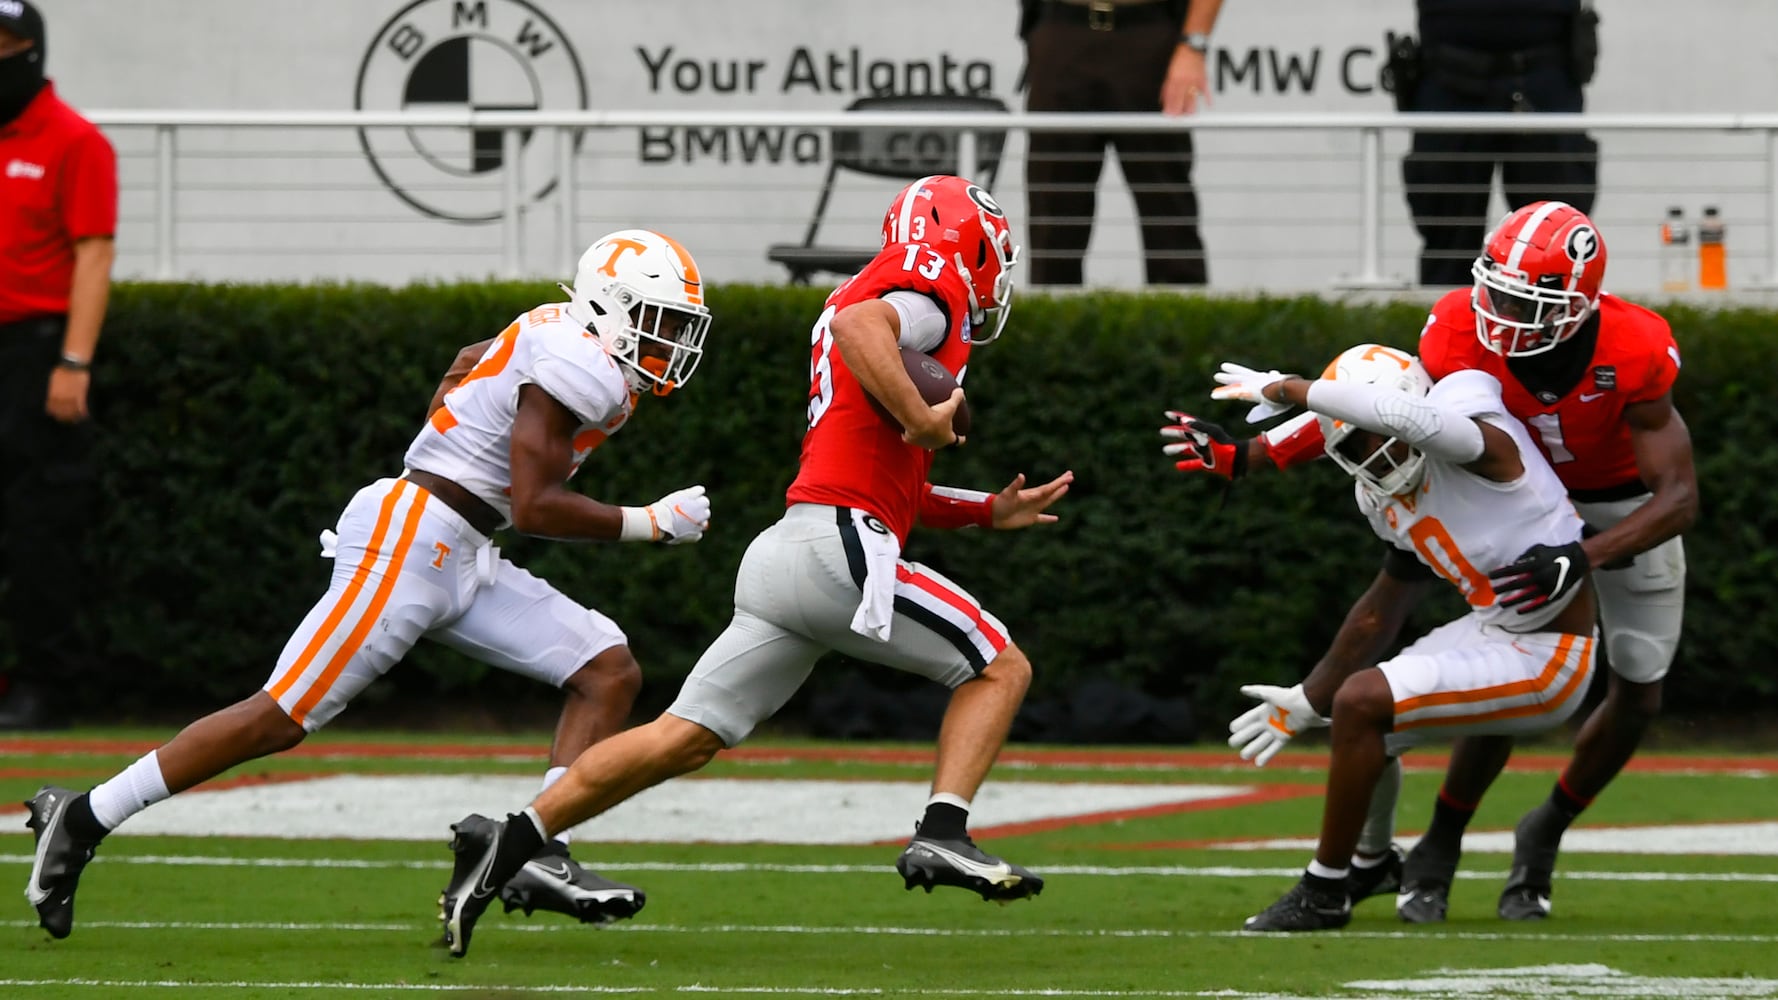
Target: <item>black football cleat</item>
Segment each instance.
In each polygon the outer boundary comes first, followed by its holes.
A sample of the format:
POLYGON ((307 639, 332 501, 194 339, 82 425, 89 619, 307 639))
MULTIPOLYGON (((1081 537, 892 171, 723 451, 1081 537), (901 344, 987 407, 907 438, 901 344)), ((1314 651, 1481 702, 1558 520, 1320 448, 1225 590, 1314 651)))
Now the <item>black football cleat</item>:
POLYGON ((573 916, 583 923, 602 924, 632 917, 645 906, 646 894, 638 888, 604 878, 587 870, 570 857, 566 846, 552 839, 502 887, 500 894, 506 913, 520 908, 527 916, 540 909, 573 916))
POLYGON ((1502 919, 1517 921, 1543 920, 1550 916, 1553 872, 1559 851, 1561 836, 1567 825, 1546 802, 1527 813, 1516 826, 1513 862, 1507 883, 1498 903, 1497 912, 1502 919))
POLYGON ((1450 890, 1461 854, 1461 844, 1436 843, 1424 836, 1407 855, 1404 861, 1396 903, 1397 914, 1403 921, 1416 924, 1439 923, 1446 919, 1450 890))
POLYGON ((1289 933, 1339 929, 1345 927, 1351 920, 1351 902, 1343 888, 1331 891, 1316 889, 1305 877, 1276 902, 1260 913, 1246 919, 1242 929, 1251 932, 1278 932, 1289 933))
POLYGON ((34 861, 25 894, 38 913, 40 924, 55 939, 65 939, 72 931, 74 895, 83 869, 93 858, 98 843, 78 840, 66 830, 65 821, 68 809, 79 793, 59 786, 43 786, 32 799, 24 803, 30 812, 26 824, 35 834, 34 861))
POLYGON ((896 870, 904 877, 906 890, 923 887, 929 894, 935 886, 953 886, 978 893, 984 900, 1006 902, 1036 896, 1042 891, 1044 879, 1028 870, 981 851, 967 835, 957 839, 940 839, 924 836, 917 831, 896 863, 896 870))
POLYGON ((449 846, 455 857, 452 876, 441 898, 441 915, 444 925, 444 942, 453 956, 462 957, 467 952, 475 924, 497 894, 498 886, 489 883, 500 837, 506 825, 475 813, 452 825, 453 836, 449 846))

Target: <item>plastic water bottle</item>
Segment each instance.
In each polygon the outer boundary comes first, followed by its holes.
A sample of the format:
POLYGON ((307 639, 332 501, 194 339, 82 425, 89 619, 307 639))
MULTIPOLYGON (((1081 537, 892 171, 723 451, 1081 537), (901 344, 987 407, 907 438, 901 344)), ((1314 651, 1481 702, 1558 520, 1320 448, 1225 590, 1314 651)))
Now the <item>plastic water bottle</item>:
POLYGON ((1715 205, 1703 208, 1703 216, 1698 228, 1698 257, 1699 263, 1698 288, 1719 290, 1727 288, 1726 269, 1726 228, 1715 205))
POLYGON ((1683 292, 1690 288, 1689 276, 1692 270, 1692 263, 1689 251, 1690 236, 1682 208, 1675 206, 1668 209, 1666 217, 1661 226, 1661 288, 1667 292, 1683 292))

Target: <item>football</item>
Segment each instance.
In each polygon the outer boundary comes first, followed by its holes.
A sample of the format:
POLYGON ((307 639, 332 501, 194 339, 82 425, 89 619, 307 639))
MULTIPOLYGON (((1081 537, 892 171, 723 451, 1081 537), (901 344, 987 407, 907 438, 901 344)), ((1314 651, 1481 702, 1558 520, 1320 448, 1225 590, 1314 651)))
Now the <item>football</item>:
MULTIPOLYGON (((903 348, 900 353, 907 374, 928 406, 947 400, 957 386, 956 380, 944 366, 930 356, 918 350, 903 348)), ((960 404, 953 417, 953 431, 960 437, 968 435, 971 424, 969 405, 966 397, 960 404)), ((899 427, 899 423, 875 397, 870 397, 873 405, 882 416, 892 424, 899 427)))

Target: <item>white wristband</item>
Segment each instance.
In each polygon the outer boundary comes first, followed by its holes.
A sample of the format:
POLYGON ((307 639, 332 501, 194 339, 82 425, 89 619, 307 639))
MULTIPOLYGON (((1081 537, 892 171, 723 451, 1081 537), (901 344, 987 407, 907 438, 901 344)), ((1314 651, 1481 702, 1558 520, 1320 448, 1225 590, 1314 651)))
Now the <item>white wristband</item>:
POLYGON ((623 516, 623 523, 619 538, 620 541, 632 541, 653 542, 661 536, 654 516, 649 508, 625 506, 620 508, 623 516))

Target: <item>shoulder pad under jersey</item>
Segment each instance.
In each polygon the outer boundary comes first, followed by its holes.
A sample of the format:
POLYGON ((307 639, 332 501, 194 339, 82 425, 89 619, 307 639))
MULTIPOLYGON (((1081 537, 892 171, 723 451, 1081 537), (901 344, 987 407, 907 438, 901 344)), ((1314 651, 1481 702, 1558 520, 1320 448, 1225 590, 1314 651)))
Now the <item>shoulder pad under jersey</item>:
POLYGON ((621 371, 597 337, 573 321, 564 318, 538 324, 525 332, 530 341, 529 380, 565 406, 587 425, 604 424, 623 409, 628 400, 628 386, 621 371))
POLYGON ((1450 373, 1434 385, 1427 400, 1447 409, 1472 417, 1505 416, 1506 410, 1500 382, 1492 374, 1474 369, 1466 369, 1450 373))

